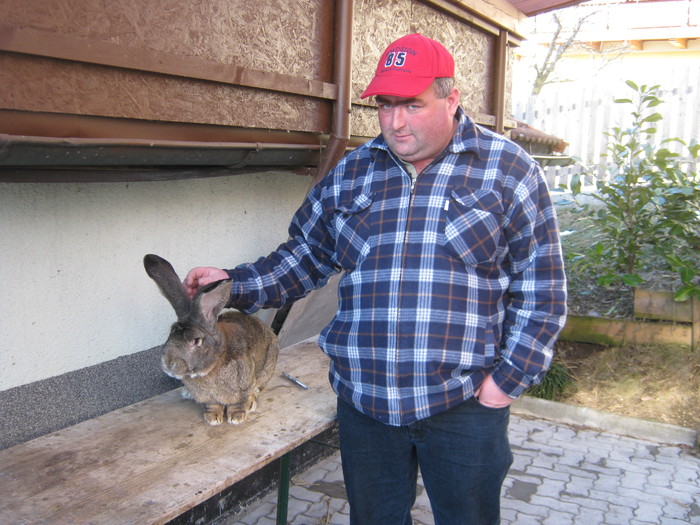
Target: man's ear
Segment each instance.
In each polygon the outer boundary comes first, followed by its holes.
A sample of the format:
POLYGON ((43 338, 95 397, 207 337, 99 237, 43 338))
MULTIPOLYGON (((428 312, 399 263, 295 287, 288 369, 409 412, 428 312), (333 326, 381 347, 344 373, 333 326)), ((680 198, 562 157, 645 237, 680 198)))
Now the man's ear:
POLYGON ((450 92, 447 98, 448 102, 448 106, 450 111, 453 117, 456 113, 460 102, 460 93, 458 89, 453 87, 450 92))

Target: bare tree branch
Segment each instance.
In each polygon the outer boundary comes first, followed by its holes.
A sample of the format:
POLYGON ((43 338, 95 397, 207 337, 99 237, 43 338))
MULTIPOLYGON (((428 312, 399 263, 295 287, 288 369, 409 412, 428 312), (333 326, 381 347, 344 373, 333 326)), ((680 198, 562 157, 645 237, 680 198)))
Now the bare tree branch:
POLYGON ((549 45, 547 54, 541 66, 535 65, 536 76, 533 84, 532 95, 535 98, 546 84, 554 82, 550 77, 554 71, 557 63, 568 49, 572 47, 577 42, 576 38, 586 20, 595 13, 590 13, 587 15, 578 19, 568 38, 562 42, 558 41, 564 29, 562 22, 557 14, 553 14, 553 18, 557 28, 554 32, 549 45))

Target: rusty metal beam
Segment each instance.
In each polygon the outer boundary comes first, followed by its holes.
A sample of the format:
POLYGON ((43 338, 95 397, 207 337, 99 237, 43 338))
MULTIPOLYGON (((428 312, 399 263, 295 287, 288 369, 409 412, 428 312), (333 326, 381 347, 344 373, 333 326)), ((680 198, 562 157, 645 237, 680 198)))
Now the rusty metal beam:
POLYGON ((209 124, 199 124, 106 117, 100 116, 34 112, 0 109, 0 133, 4 135, 82 138, 97 139, 136 140, 214 142, 278 143, 322 145, 329 136, 311 132, 248 128, 209 124))
POLYGON ((263 152, 274 153, 275 160, 265 165, 295 165, 307 163, 323 149, 321 145, 261 142, 205 142, 143 139, 87 139, 15 136, 0 134, 0 166, 39 166, 50 167, 73 166, 132 166, 155 165, 161 166, 176 165, 209 165, 239 167, 258 164, 257 159, 263 152), (41 148, 42 154, 40 158, 30 156, 32 151, 41 148))
POLYGON ((306 167, 317 164, 322 145, 278 143, 225 143, 161 140, 146 140, 82 139, 9 136, 0 134, 0 182, 113 182, 213 177, 265 171, 291 171, 306 175, 310 174, 306 167))

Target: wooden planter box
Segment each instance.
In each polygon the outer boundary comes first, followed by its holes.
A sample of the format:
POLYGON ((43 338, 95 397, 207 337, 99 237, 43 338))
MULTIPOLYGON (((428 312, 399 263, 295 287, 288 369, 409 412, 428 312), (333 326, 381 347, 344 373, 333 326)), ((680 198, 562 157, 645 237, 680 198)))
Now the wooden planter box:
POLYGON ((681 323, 693 323, 693 310, 698 308, 697 299, 680 302, 673 300, 673 292, 663 291, 655 291, 640 289, 635 289, 634 298, 634 310, 635 318, 639 319, 671 321, 681 323))
POLYGON ((678 344, 688 346, 693 350, 700 348, 700 302, 696 299, 680 303, 673 300, 673 294, 669 292, 658 292, 646 290, 635 290, 635 320, 621 320, 598 317, 570 316, 560 336, 560 340, 609 345, 656 343, 663 344, 678 344))

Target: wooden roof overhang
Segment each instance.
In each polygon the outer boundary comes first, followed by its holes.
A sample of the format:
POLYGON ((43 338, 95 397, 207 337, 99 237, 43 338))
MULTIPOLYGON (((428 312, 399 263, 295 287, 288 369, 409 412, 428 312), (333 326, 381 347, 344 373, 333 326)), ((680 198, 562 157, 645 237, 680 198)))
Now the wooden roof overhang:
MULTIPOLYGON (((335 55, 331 81, 310 80, 287 74, 266 72, 195 58, 142 49, 136 56, 128 45, 6 24, 0 24, 0 53, 46 58, 73 63, 90 64, 156 74, 293 94, 331 102, 333 127, 330 133, 289 132, 284 130, 170 123, 8 109, 0 108, 0 182, 48 182, 150 180, 217 176, 261 170, 285 170, 318 175, 326 172, 351 147, 362 142, 366 137, 350 137, 349 130, 353 1, 338 0, 328 22, 335 55)), ((505 86, 508 46, 521 43, 519 24, 526 16, 578 3, 574 1, 526 0, 420 0, 429 6, 463 20, 496 37, 492 115, 487 115, 485 123, 502 133, 508 126, 505 111, 505 86)))

